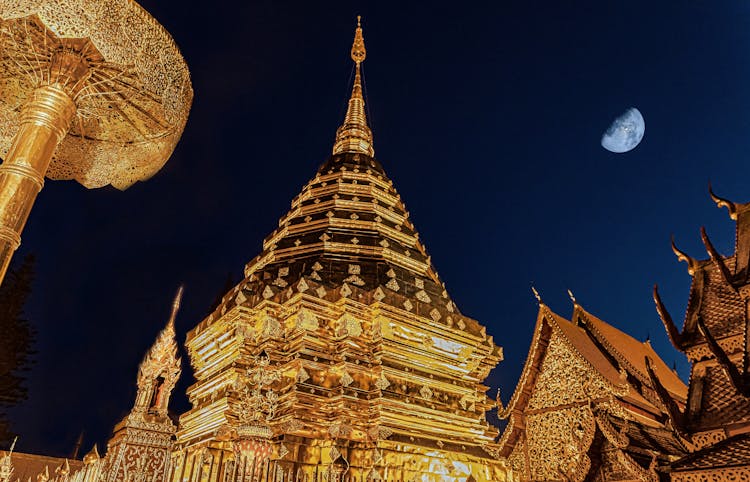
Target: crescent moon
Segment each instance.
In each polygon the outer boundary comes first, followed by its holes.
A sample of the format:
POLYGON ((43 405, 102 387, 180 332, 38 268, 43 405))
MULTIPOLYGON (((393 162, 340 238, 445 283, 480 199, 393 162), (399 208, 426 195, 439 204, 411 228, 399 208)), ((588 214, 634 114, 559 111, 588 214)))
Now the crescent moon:
POLYGON ((601 145, 610 152, 617 153, 623 153, 633 150, 642 140, 645 133, 645 121, 640 111, 636 108, 630 108, 615 119, 603 135, 601 139, 601 145))

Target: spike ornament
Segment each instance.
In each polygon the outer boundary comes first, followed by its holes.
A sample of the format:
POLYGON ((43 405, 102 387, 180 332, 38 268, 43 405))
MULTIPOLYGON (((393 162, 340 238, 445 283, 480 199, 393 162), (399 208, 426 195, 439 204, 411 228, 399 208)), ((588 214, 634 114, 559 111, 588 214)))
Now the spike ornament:
POLYGON ((348 153, 359 153, 374 156, 373 140, 372 133, 367 122, 362 86, 361 65, 366 57, 366 51, 361 24, 361 17, 359 17, 350 56, 355 63, 355 74, 352 92, 343 124, 337 130, 335 143, 333 149, 333 154, 348 153))

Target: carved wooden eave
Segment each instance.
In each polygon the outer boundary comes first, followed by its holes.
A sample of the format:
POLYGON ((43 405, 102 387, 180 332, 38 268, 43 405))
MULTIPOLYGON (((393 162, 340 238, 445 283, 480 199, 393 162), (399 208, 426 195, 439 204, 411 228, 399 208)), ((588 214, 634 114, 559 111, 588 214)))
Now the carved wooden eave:
POLYGON ((709 194, 719 208, 727 208, 729 216, 736 223, 735 236, 735 250, 733 255, 736 261, 734 272, 735 280, 741 284, 746 284, 749 280, 750 272, 748 269, 750 262, 750 203, 736 203, 726 199, 722 198, 715 194, 709 184, 709 194))
POLYGON ((656 373, 653 361, 647 355, 645 362, 651 384, 668 416, 672 426, 679 436, 687 439, 688 437, 685 422, 684 403, 682 407, 675 401, 671 394, 664 386, 656 373))
MULTIPOLYGON (((720 366, 722 367, 733 386, 739 394, 746 398, 750 398, 750 376, 747 371, 740 371, 724 350, 713 336, 709 329, 705 325, 702 318, 698 318, 698 327, 701 334, 704 338, 711 352, 720 366)), ((746 352, 742 354, 746 357, 746 352)))
POLYGON ((697 480, 732 481, 748 480, 750 476, 750 433, 737 435, 695 452, 675 461, 666 469, 670 474, 671 480, 677 482, 689 482, 697 480))
POLYGON ((687 346, 695 343, 694 340, 695 337, 697 318, 702 305, 704 289, 706 274, 704 270, 700 269, 692 275, 685 315, 681 330, 682 346, 684 351, 687 351, 687 346))
POLYGON ((671 248, 673 252, 679 261, 687 263, 687 268, 688 274, 692 276, 697 270, 701 266, 702 262, 688 255, 688 254, 677 247, 674 236, 672 236, 671 241, 671 248))
POLYGON ((597 413, 596 418, 597 426, 604 437, 614 449, 615 455, 620 467, 626 471, 634 480, 638 480, 652 482, 659 482, 659 477, 655 470, 655 453, 652 457, 652 462, 648 468, 644 468, 634 460, 632 456, 625 451, 631 443, 624 431, 619 431, 610 423, 606 414, 597 413))

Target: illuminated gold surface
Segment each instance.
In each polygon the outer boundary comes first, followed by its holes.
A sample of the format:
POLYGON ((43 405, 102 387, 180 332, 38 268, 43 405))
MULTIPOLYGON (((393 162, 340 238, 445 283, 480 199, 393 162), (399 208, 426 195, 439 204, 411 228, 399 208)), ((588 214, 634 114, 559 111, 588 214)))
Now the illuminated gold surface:
POLYGON ((25 1, 0 0, 0 64, 3 74, 0 78, 0 154, 5 160, 0 167, 0 283, 20 239, 20 235, 45 176, 54 179, 73 179, 90 188, 111 184, 121 190, 156 173, 170 156, 184 128, 192 98, 192 90, 186 65, 169 34, 135 2, 130 0, 59 0, 25 1))
POLYGON ((20 116, 20 127, 4 163, 0 167, 0 283, 4 277, 13 253, 20 244, 20 236, 37 195, 43 187, 44 177, 57 144, 67 131, 76 108, 67 92, 57 83, 35 89, 20 116))

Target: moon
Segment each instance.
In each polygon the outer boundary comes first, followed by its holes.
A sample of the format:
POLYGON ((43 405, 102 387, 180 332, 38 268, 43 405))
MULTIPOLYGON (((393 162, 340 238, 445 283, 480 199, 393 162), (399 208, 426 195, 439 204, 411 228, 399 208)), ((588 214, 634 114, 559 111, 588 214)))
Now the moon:
POLYGON ((633 150, 641 141, 645 132, 645 122, 643 116, 637 108, 630 108, 614 120, 602 137, 601 142, 602 147, 613 153, 623 153, 633 150))

